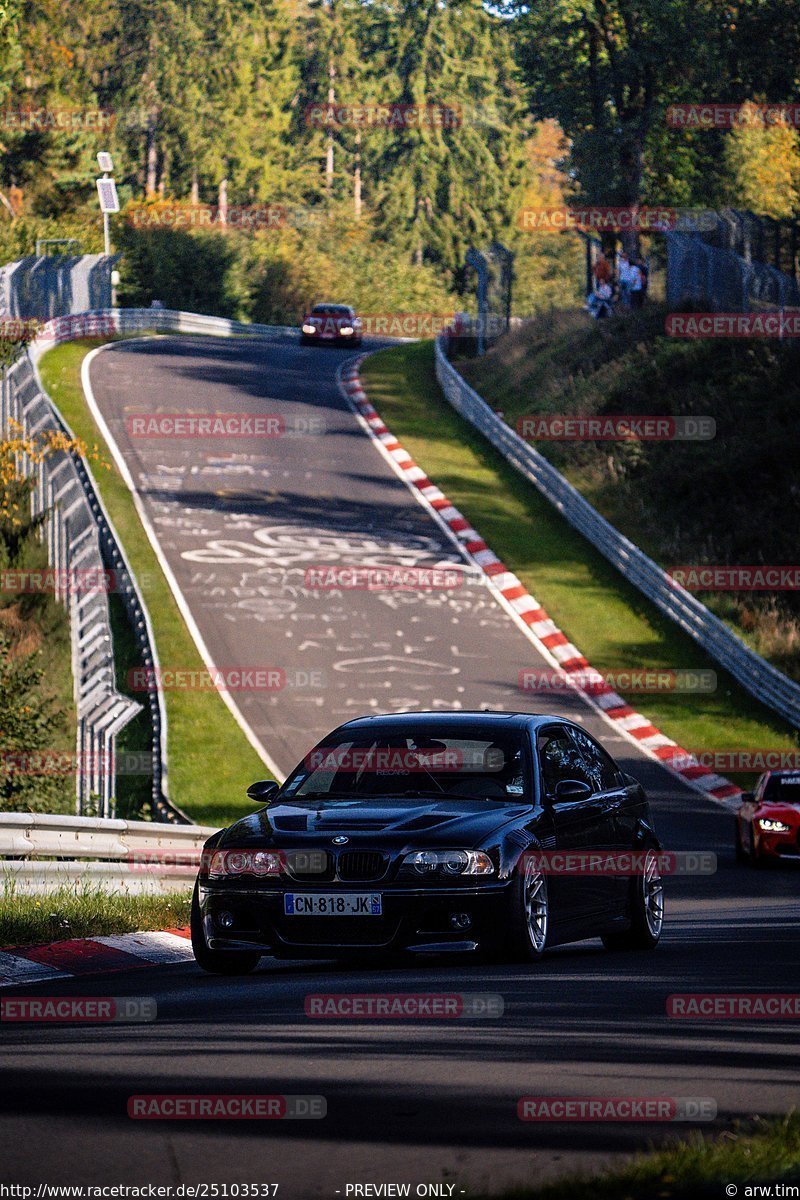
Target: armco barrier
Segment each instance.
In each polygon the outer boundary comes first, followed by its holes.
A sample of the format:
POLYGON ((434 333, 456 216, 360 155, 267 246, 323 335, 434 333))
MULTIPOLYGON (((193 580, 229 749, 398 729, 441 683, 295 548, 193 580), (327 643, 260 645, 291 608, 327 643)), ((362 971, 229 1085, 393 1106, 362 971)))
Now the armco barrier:
POLYGON ((214 336, 237 336, 241 335, 298 338, 298 329, 293 327, 246 324, 230 319, 157 308, 99 310, 55 318, 47 323, 32 347, 32 356, 36 362, 45 351, 62 342, 84 337, 112 336, 116 334, 163 333, 206 334, 214 336))
POLYGON ((162 825, 146 822, 36 814, 0 813, 0 887, 8 887, 21 893, 46 892, 60 885, 82 888, 106 887, 117 892, 158 894, 188 890, 192 887, 202 846, 216 829, 192 825, 162 825))
POLYGON ((748 647, 697 599, 676 582, 658 565, 601 516, 549 462, 501 419, 448 361, 445 350, 446 337, 439 337, 435 344, 436 374, 447 399, 460 415, 487 437, 511 465, 534 484, 541 494, 629 581, 696 642, 756 698, 773 709, 796 727, 800 727, 800 687, 748 647))
POLYGON ((16 318, 35 318, 41 322, 64 314, 101 309, 110 307, 112 294, 111 269, 117 258, 100 254, 72 256, 30 256, 0 267, 0 313, 16 318))
MULTIPOLYGON (((137 642, 143 666, 159 677, 157 651, 148 612, 121 545, 84 460, 78 455, 58 454, 38 465, 32 501, 33 513, 49 512, 45 524, 49 560, 58 581, 74 570, 100 572, 105 564, 111 568, 137 642)), ((141 705, 115 691, 113 653, 107 596, 100 592, 75 596, 61 588, 57 596, 70 608, 78 729, 76 791, 79 812, 89 805, 92 795, 98 796, 102 814, 108 817, 115 786, 115 751, 117 734, 140 710, 141 705)), ((148 309, 105 309, 55 317, 47 322, 37 338, 5 374, 0 403, 0 429, 8 429, 9 418, 17 421, 27 435, 50 428, 73 434, 44 392, 38 372, 38 362, 47 350, 66 341, 87 337, 109 338, 121 333, 171 333, 298 337, 296 328, 249 325, 227 319, 152 308, 148 309)), ((185 822, 189 819, 168 799, 166 710, 161 689, 148 693, 153 743, 151 748, 153 816, 163 821, 185 822)), ((21 463, 27 475, 34 470, 32 464, 21 463)))
MULTIPOLYGON (((93 578, 102 578, 104 567, 97 513, 84 484, 85 467, 78 456, 59 451, 35 465, 22 455, 21 470, 33 483, 31 502, 33 515, 46 513, 44 528, 50 565, 54 570, 58 598, 66 605, 70 616, 74 686, 78 728, 76 790, 79 809, 87 807, 93 795, 98 796, 103 814, 109 814, 114 785, 116 735, 142 709, 138 703, 116 691, 108 597, 104 590, 75 592, 61 584, 75 572, 92 573, 93 578)), ((7 430, 13 420, 26 436, 65 428, 49 400, 39 386, 32 360, 26 351, 4 374, 0 402, 0 430, 7 430)))

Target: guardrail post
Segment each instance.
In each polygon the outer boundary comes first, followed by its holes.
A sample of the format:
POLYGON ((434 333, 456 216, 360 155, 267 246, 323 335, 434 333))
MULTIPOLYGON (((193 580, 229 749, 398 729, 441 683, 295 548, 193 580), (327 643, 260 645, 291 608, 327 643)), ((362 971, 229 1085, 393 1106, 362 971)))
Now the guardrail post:
POLYGON ((694 596, 678 584, 663 569, 608 522, 560 473, 549 461, 505 423, 464 379, 446 357, 443 337, 438 337, 435 344, 436 374, 446 397, 459 414, 484 435, 514 468, 534 485, 574 528, 580 533, 631 583, 738 681, 745 690, 778 713, 796 727, 800 729, 800 685, 783 674, 744 643, 694 596))

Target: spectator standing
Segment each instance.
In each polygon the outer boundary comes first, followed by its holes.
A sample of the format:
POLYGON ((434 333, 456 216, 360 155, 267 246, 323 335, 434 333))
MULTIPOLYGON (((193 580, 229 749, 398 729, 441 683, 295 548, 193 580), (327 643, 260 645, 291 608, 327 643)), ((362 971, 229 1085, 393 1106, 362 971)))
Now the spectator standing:
POLYGON ((632 263, 629 270, 630 284, 630 302, 633 308, 642 308, 644 297, 644 273, 639 263, 632 263))
POLYGON ((633 269, 628 256, 626 252, 621 251, 618 257, 618 274, 619 294, 620 302, 623 307, 630 307, 631 303, 631 287, 633 280, 633 269))
POLYGON ((592 272, 596 289, 602 284, 610 284, 612 272, 611 267, 604 253, 601 251, 595 261, 592 268, 592 272))

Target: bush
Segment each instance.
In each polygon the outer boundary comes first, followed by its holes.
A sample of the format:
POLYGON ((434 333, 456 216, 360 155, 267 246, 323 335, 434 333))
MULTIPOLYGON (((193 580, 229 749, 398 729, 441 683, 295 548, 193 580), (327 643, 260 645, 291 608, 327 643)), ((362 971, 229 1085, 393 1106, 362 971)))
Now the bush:
POLYGON ((27 811, 36 812, 70 811, 74 798, 71 774, 64 776, 46 772, 34 773, 33 766, 37 751, 53 753, 62 734, 64 713, 43 689, 44 669, 40 664, 41 652, 26 654, 13 652, 11 639, 0 628, 0 730, 3 748, 0 758, 0 811, 13 812, 27 811))

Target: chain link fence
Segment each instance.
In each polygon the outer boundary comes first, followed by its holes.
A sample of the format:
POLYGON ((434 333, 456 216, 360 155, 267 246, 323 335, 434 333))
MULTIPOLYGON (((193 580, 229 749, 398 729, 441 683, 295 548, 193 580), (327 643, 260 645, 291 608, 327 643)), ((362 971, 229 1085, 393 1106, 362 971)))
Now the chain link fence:
POLYGON ((112 300, 111 270, 116 258, 103 255, 84 255, 75 257, 55 256, 30 256, 0 268, 0 315, 20 319, 34 319, 45 321, 53 317, 95 310, 110 309, 112 300))
POLYGON ((674 232, 667 234, 667 304, 672 311, 687 303, 703 306, 709 311, 740 312, 781 309, 800 306, 800 272, 798 222, 776 221, 735 210, 724 210, 713 215, 712 226, 701 233, 674 232))
POLYGON ((512 320, 511 316, 514 254, 500 243, 494 242, 484 253, 471 247, 466 254, 466 265, 474 270, 476 277, 477 317, 461 314, 457 317, 452 335, 461 351, 482 356, 488 346, 509 329, 512 320))

